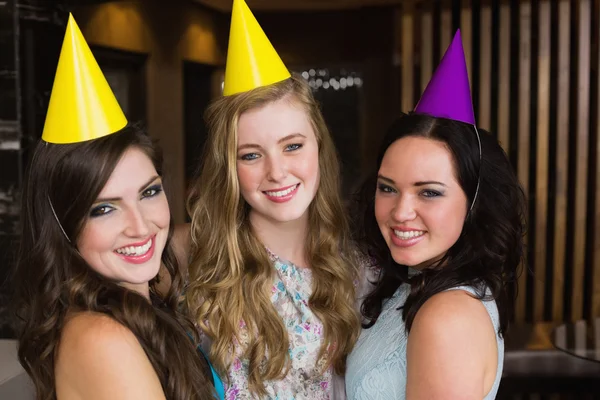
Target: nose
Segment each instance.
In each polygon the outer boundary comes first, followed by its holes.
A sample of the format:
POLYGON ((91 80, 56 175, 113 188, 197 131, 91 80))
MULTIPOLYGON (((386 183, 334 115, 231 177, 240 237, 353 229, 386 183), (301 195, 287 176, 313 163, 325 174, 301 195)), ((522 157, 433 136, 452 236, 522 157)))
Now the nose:
POLYGON ((267 169, 267 176, 268 180, 275 182, 282 182, 287 175, 287 165, 285 161, 282 157, 275 156, 271 156, 268 158, 267 169))
POLYGON ((125 234, 130 237, 135 237, 144 238, 148 236, 150 232, 148 223, 145 217, 143 210, 139 206, 135 206, 127 210, 127 218, 126 225, 125 234))
POLYGON ((415 205, 413 199, 409 196, 404 195, 398 196, 398 199, 392 211, 392 217, 395 221, 399 222, 412 221, 416 216, 415 205))

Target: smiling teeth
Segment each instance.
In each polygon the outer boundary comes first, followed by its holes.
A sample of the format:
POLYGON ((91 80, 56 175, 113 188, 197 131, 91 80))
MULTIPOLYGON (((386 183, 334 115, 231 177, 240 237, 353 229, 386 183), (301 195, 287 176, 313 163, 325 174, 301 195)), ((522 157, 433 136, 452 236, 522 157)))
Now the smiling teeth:
POLYGON ((297 185, 295 185, 285 190, 273 192, 271 191, 266 191, 265 193, 270 196, 273 197, 282 197, 287 195, 296 189, 297 185))
POLYGON ((130 246, 121 248, 116 250, 117 253, 127 256, 141 256, 147 253, 150 248, 151 247, 153 242, 151 238, 145 245, 141 246, 130 246))
POLYGON ((394 230, 394 232, 395 236, 403 240, 407 240, 413 238, 421 236, 426 232, 422 231, 404 231, 394 230))

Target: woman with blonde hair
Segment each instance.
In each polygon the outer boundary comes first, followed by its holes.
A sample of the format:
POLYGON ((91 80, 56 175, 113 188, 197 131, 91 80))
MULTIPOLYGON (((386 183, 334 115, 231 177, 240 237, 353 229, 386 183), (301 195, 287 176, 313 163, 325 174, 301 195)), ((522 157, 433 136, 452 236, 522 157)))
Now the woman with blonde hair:
POLYGON ((356 270, 349 241, 348 227, 340 194, 339 166, 334 145, 321 113, 308 85, 302 78, 289 73, 273 49, 243 0, 235 0, 223 97, 213 102, 206 114, 209 131, 200 173, 189 197, 188 210, 192 218, 189 284, 186 294, 188 308, 212 342, 210 352, 213 363, 227 378, 226 398, 328 399, 333 397, 333 375, 344 373, 346 356, 351 350, 361 327, 354 307, 356 270), (240 32, 240 24, 248 30, 240 32))

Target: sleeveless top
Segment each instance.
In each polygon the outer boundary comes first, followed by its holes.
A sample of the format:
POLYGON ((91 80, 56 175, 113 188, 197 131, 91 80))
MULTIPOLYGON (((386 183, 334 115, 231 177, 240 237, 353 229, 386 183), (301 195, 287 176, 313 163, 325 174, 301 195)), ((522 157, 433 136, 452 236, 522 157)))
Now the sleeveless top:
MULTIPOLYGON (((286 327, 289 339, 289 353, 291 361, 291 368, 283 379, 264 382, 268 395, 262 398, 282 400, 320 400, 333 399, 335 381, 331 368, 322 373, 325 359, 316 360, 322 342, 323 326, 307 304, 312 291, 312 273, 310 269, 299 267, 269 252, 270 258, 276 272, 271 291, 271 300, 286 327)), ((245 324, 241 322, 240 342, 235 347, 234 359, 228 372, 228 379, 225 383, 226 388, 225 399, 256 399, 249 391, 248 378, 249 361, 242 357, 242 350, 246 345, 244 332, 245 324)))
MULTIPOLYGON (((374 325, 368 329, 363 329, 354 349, 347 359, 346 386, 346 395, 349 400, 402 400, 406 400, 407 366, 407 335, 401 313, 397 308, 404 304, 409 293, 410 285, 405 283, 400 286, 392 297, 384 302, 380 316, 374 325)), ((486 301, 481 301, 488 312, 496 332, 498 361, 495 379, 492 387, 483 400, 491 400, 495 398, 502 374, 504 354, 504 341, 498 334, 499 324, 499 313, 494 300, 486 301)), ((463 290, 475 295, 475 290, 470 287, 459 286, 448 290, 463 290)))

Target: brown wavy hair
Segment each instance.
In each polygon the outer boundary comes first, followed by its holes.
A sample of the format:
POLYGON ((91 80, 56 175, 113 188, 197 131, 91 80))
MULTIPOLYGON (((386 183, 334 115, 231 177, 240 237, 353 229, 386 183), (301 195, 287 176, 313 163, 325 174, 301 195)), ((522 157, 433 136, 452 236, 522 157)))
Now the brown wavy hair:
POLYGON ((411 113, 396 120, 389 129, 379 150, 376 167, 365 181, 355 199, 353 229, 357 241, 363 245, 364 250, 381 269, 378 282, 374 283, 373 291, 364 299, 361 312, 366 319, 365 328, 371 327, 378 319, 385 299, 390 298, 403 282, 410 283, 411 291, 402 309, 402 315, 408 332, 420 307, 435 294, 457 286, 473 286, 479 299, 495 299, 500 317, 499 335, 505 334, 511 318, 517 289, 516 285, 524 252, 524 236, 526 228, 525 207, 525 196, 506 154, 494 136, 482 129, 478 129, 481 146, 480 154, 477 135, 473 126, 462 122, 411 113), (394 262, 376 221, 374 209, 377 173, 387 149, 395 142, 406 137, 422 137, 444 143, 452 155, 456 177, 467 198, 467 207, 473 205, 466 218, 461 234, 456 242, 441 260, 429 266, 420 273, 409 279, 407 267, 394 262))
POLYGON ((171 231, 161 260, 173 281, 165 299, 158 296, 154 288, 157 278, 150 282, 151 302, 139 294, 116 284, 92 270, 74 246, 85 224, 91 207, 125 151, 132 147, 142 150, 152 161, 159 175, 162 175, 162 158, 147 135, 136 127, 127 127, 119 132, 99 139, 73 144, 49 144, 40 140, 34 152, 22 194, 20 247, 13 281, 15 288, 15 307, 18 320, 19 360, 32 379, 35 386, 38 400, 56 399, 55 380, 55 359, 67 313, 71 311, 89 311, 107 315, 126 327, 134 333, 149 359, 160 381, 167 399, 213 399, 213 392, 208 364, 197 353, 198 334, 193 324, 177 311, 183 280, 170 244, 171 231), (50 201, 63 228, 63 233, 52 212, 50 201))
POLYGON ((306 82, 301 77, 295 76, 275 84, 232 96, 222 97, 213 102, 206 112, 209 134, 198 179, 193 186, 188 202, 188 211, 192 218, 192 255, 189 269, 190 281, 186 296, 189 310, 212 340, 211 359, 219 370, 225 374, 231 364, 235 338, 239 339, 240 320, 247 325, 249 343, 242 356, 249 360, 249 385, 252 393, 265 395, 264 381, 280 379, 286 374, 289 367, 289 338, 281 318, 270 300, 270 291, 274 270, 265 248, 253 231, 248 218, 250 207, 241 195, 237 172, 237 131, 239 117, 245 112, 284 98, 288 98, 305 109, 315 132, 319 150, 320 183, 314 199, 309 207, 309 229, 305 246, 313 276, 313 290, 309 302, 310 308, 324 325, 324 338, 318 358, 325 357, 325 369, 333 366, 337 374, 345 371, 345 357, 352 349, 360 330, 358 314, 354 308, 354 281, 357 269, 350 246, 348 225, 340 194, 339 167, 335 147, 318 106, 306 82))

